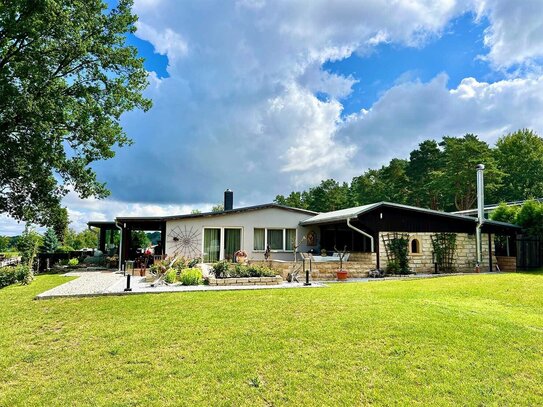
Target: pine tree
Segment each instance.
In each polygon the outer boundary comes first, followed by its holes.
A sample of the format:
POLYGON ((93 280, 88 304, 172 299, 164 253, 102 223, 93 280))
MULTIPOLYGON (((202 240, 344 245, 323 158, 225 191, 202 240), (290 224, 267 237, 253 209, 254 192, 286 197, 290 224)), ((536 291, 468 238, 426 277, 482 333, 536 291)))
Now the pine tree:
POLYGON ((48 228, 45 233, 43 239, 43 244, 42 249, 44 253, 54 253, 58 247, 59 245, 58 239, 55 233, 55 232, 52 228, 48 228))

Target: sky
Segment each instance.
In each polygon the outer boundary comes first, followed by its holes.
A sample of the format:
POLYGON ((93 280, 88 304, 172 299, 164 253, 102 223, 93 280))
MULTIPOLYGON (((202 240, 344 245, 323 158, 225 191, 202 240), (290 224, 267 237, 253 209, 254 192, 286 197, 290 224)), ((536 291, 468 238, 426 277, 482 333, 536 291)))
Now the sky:
MULTIPOLYGON (((213 204, 221 203, 224 189, 233 189, 235 206, 272 202, 276 195, 312 187, 327 177, 346 182, 370 168, 380 167, 395 157, 406 157, 423 140, 474 133, 492 145, 503 134, 527 127, 543 135, 543 0, 470 0, 334 0, 273 0, 202 1, 156 0, 135 0, 134 11, 139 17, 136 34, 127 37, 127 43, 136 47, 144 60, 150 83, 145 93, 155 104, 149 112, 133 111, 122 116, 122 125, 134 144, 118 150, 115 158, 93 164, 100 180, 105 181, 112 195, 104 200, 82 200, 70 192, 64 200, 74 228, 81 231, 88 220, 109 220, 117 216, 152 216, 188 213, 191 209, 209 210, 213 204)), ((0 215, 0 234, 17 235, 24 225, 0 215)))

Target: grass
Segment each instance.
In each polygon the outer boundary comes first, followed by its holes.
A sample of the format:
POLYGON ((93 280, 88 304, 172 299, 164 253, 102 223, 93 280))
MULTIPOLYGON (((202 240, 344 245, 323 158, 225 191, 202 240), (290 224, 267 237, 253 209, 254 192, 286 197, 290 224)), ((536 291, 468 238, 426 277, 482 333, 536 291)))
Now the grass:
POLYGON ((13 286, 0 290, 0 406, 104 405, 123 406, 173 405, 255 406, 279 405, 542 405, 543 398, 543 273, 520 274, 480 275, 422 280, 340 284, 318 289, 183 293, 34 301, 35 295, 66 281, 62 276, 40 276, 29 286, 13 286))

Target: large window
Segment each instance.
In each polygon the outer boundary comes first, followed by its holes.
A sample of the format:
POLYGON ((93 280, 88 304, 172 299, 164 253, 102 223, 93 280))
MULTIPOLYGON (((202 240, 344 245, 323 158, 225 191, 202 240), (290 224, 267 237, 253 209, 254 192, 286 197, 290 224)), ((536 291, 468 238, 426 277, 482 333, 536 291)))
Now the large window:
POLYGON ((216 262, 222 259, 232 260, 234 253, 242 248, 241 242, 242 234, 242 228, 204 228, 203 251, 203 259, 204 263, 211 263, 216 262))
POLYGON ((220 247, 221 229, 217 228, 205 228, 204 231, 204 240, 203 261, 206 263, 210 263, 217 262, 220 258, 220 247))
POLYGON ((241 229, 232 229, 224 228, 224 258, 227 260, 232 260, 234 256, 234 253, 241 249, 241 229))
POLYGON ((283 250, 284 248, 284 243, 283 239, 284 235, 283 229, 268 229, 267 232, 267 243, 269 246, 271 250, 283 250))
POLYGON ((271 251, 293 251, 296 243, 296 229, 276 228, 254 228, 254 242, 253 247, 255 251, 264 251, 268 245, 271 251))
POLYGON ((253 246, 254 250, 260 250, 264 251, 265 249, 265 229, 263 228, 255 228, 254 231, 254 244, 253 246))

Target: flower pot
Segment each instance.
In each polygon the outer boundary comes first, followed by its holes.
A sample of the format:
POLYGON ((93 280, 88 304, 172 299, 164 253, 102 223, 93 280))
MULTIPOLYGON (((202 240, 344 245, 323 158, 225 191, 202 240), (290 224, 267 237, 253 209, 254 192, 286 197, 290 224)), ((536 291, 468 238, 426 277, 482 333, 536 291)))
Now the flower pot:
POLYGON ((336 272, 337 278, 340 282, 341 281, 347 280, 348 272, 345 270, 338 270, 336 272))

